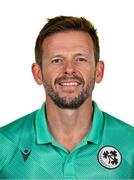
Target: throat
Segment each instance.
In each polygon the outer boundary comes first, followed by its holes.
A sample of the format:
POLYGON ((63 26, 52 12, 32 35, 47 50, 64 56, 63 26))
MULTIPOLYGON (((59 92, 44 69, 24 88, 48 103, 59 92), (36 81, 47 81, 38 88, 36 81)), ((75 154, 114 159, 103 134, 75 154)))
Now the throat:
POLYGON ((61 143, 63 144, 60 143, 62 146, 66 148, 68 152, 70 152, 80 143, 74 142, 70 139, 70 141, 65 141, 61 143))
POLYGON ((58 136, 54 136, 54 138, 56 141, 70 152, 83 140, 89 131, 82 133, 79 132, 79 135, 77 131, 77 134, 72 134, 66 135, 65 133, 63 134, 59 134, 58 136))
POLYGON ((87 99, 80 108, 74 109, 64 109, 60 108, 54 104, 54 103, 47 95, 46 113, 48 128, 50 132, 53 137, 58 143, 64 147, 69 151, 70 151, 82 141, 89 132, 92 125, 93 108, 92 103, 90 100, 91 99, 87 99))

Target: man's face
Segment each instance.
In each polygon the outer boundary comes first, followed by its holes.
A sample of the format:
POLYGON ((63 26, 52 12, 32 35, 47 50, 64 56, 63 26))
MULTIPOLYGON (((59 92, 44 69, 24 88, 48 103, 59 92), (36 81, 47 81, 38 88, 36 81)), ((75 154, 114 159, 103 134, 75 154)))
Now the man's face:
POLYGON ((80 31, 68 31, 64 32, 56 33, 46 38, 43 43, 42 48, 43 52, 42 61, 42 80, 46 93, 46 98, 48 99, 50 98, 58 107, 63 108, 78 108, 82 104, 89 98, 91 98, 92 92, 94 88, 96 71, 94 53, 92 40, 88 33, 80 31))

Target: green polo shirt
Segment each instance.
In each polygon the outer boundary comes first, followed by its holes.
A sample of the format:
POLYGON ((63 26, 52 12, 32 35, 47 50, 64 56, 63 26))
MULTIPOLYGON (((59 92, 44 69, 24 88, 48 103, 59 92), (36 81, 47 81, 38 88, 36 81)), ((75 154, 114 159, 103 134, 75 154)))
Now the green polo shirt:
POLYGON ((44 103, 40 109, 17 120, 5 126, 0 129, 0 179, 134 179, 134 128, 119 120, 100 110, 95 102, 93 102, 94 109, 93 120, 92 126, 85 138, 70 152, 69 152, 53 138, 48 129, 47 122, 45 114, 45 106, 44 103))

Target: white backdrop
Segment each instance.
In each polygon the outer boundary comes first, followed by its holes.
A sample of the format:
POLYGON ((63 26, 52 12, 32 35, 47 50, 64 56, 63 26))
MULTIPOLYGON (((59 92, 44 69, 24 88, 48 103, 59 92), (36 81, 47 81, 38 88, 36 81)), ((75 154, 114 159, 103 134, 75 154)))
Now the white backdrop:
POLYGON ((100 39, 101 55, 101 59, 103 59, 105 63, 105 74, 103 82, 101 84, 97 85, 92 98, 98 103, 101 109, 115 116, 132 125, 134 125, 134 108, 133 104, 134 98, 133 92, 134 92, 134 20, 134 9, 133 0, 80 0, 82 1, 74 0, 38 0, 4 0, 0 2, 0 127, 40 107, 45 99, 45 96, 43 88, 34 82, 31 71, 31 65, 34 61, 34 46, 36 38, 46 19, 52 17, 59 15, 66 15, 83 16, 92 21, 97 28, 100 39))

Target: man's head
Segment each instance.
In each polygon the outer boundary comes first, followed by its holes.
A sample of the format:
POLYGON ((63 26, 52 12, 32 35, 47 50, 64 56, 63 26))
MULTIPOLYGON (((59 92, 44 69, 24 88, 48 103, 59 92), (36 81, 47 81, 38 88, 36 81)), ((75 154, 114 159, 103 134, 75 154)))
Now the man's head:
POLYGON ((94 51, 95 62, 98 62, 100 55, 99 41, 96 30, 91 22, 82 17, 63 16, 62 16, 59 16, 48 20, 48 22, 41 30, 37 38, 35 48, 35 55, 36 63, 40 65, 41 67, 42 63, 42 54, 45 53, 42 49, 42 44, 45 38, 46 38, 49 36, 59 32, 63 32, 72 30, 79 31, 87 32, 90 36, 92 38, 94 51))
POLYGON ((69 17, 63 17, 57 17, 53 19, 50 19, 48 23, 44 27, 41 31, 37 39, 35 49, 36 63, 33 64, 32 67, 33 74, 35 79, 38 84, 43 84, 46 92, 46 100, 57 105, 58 107, 62 108, 75 109, 79 107, 87 100, 91 100, 92 92, 94 88, 95 82, 100 83, 103 76, 103 70, 104 66, 102 61, 99 61, 99 44, 97 35, 95 30, 92 24, 83 18, 69 17))

